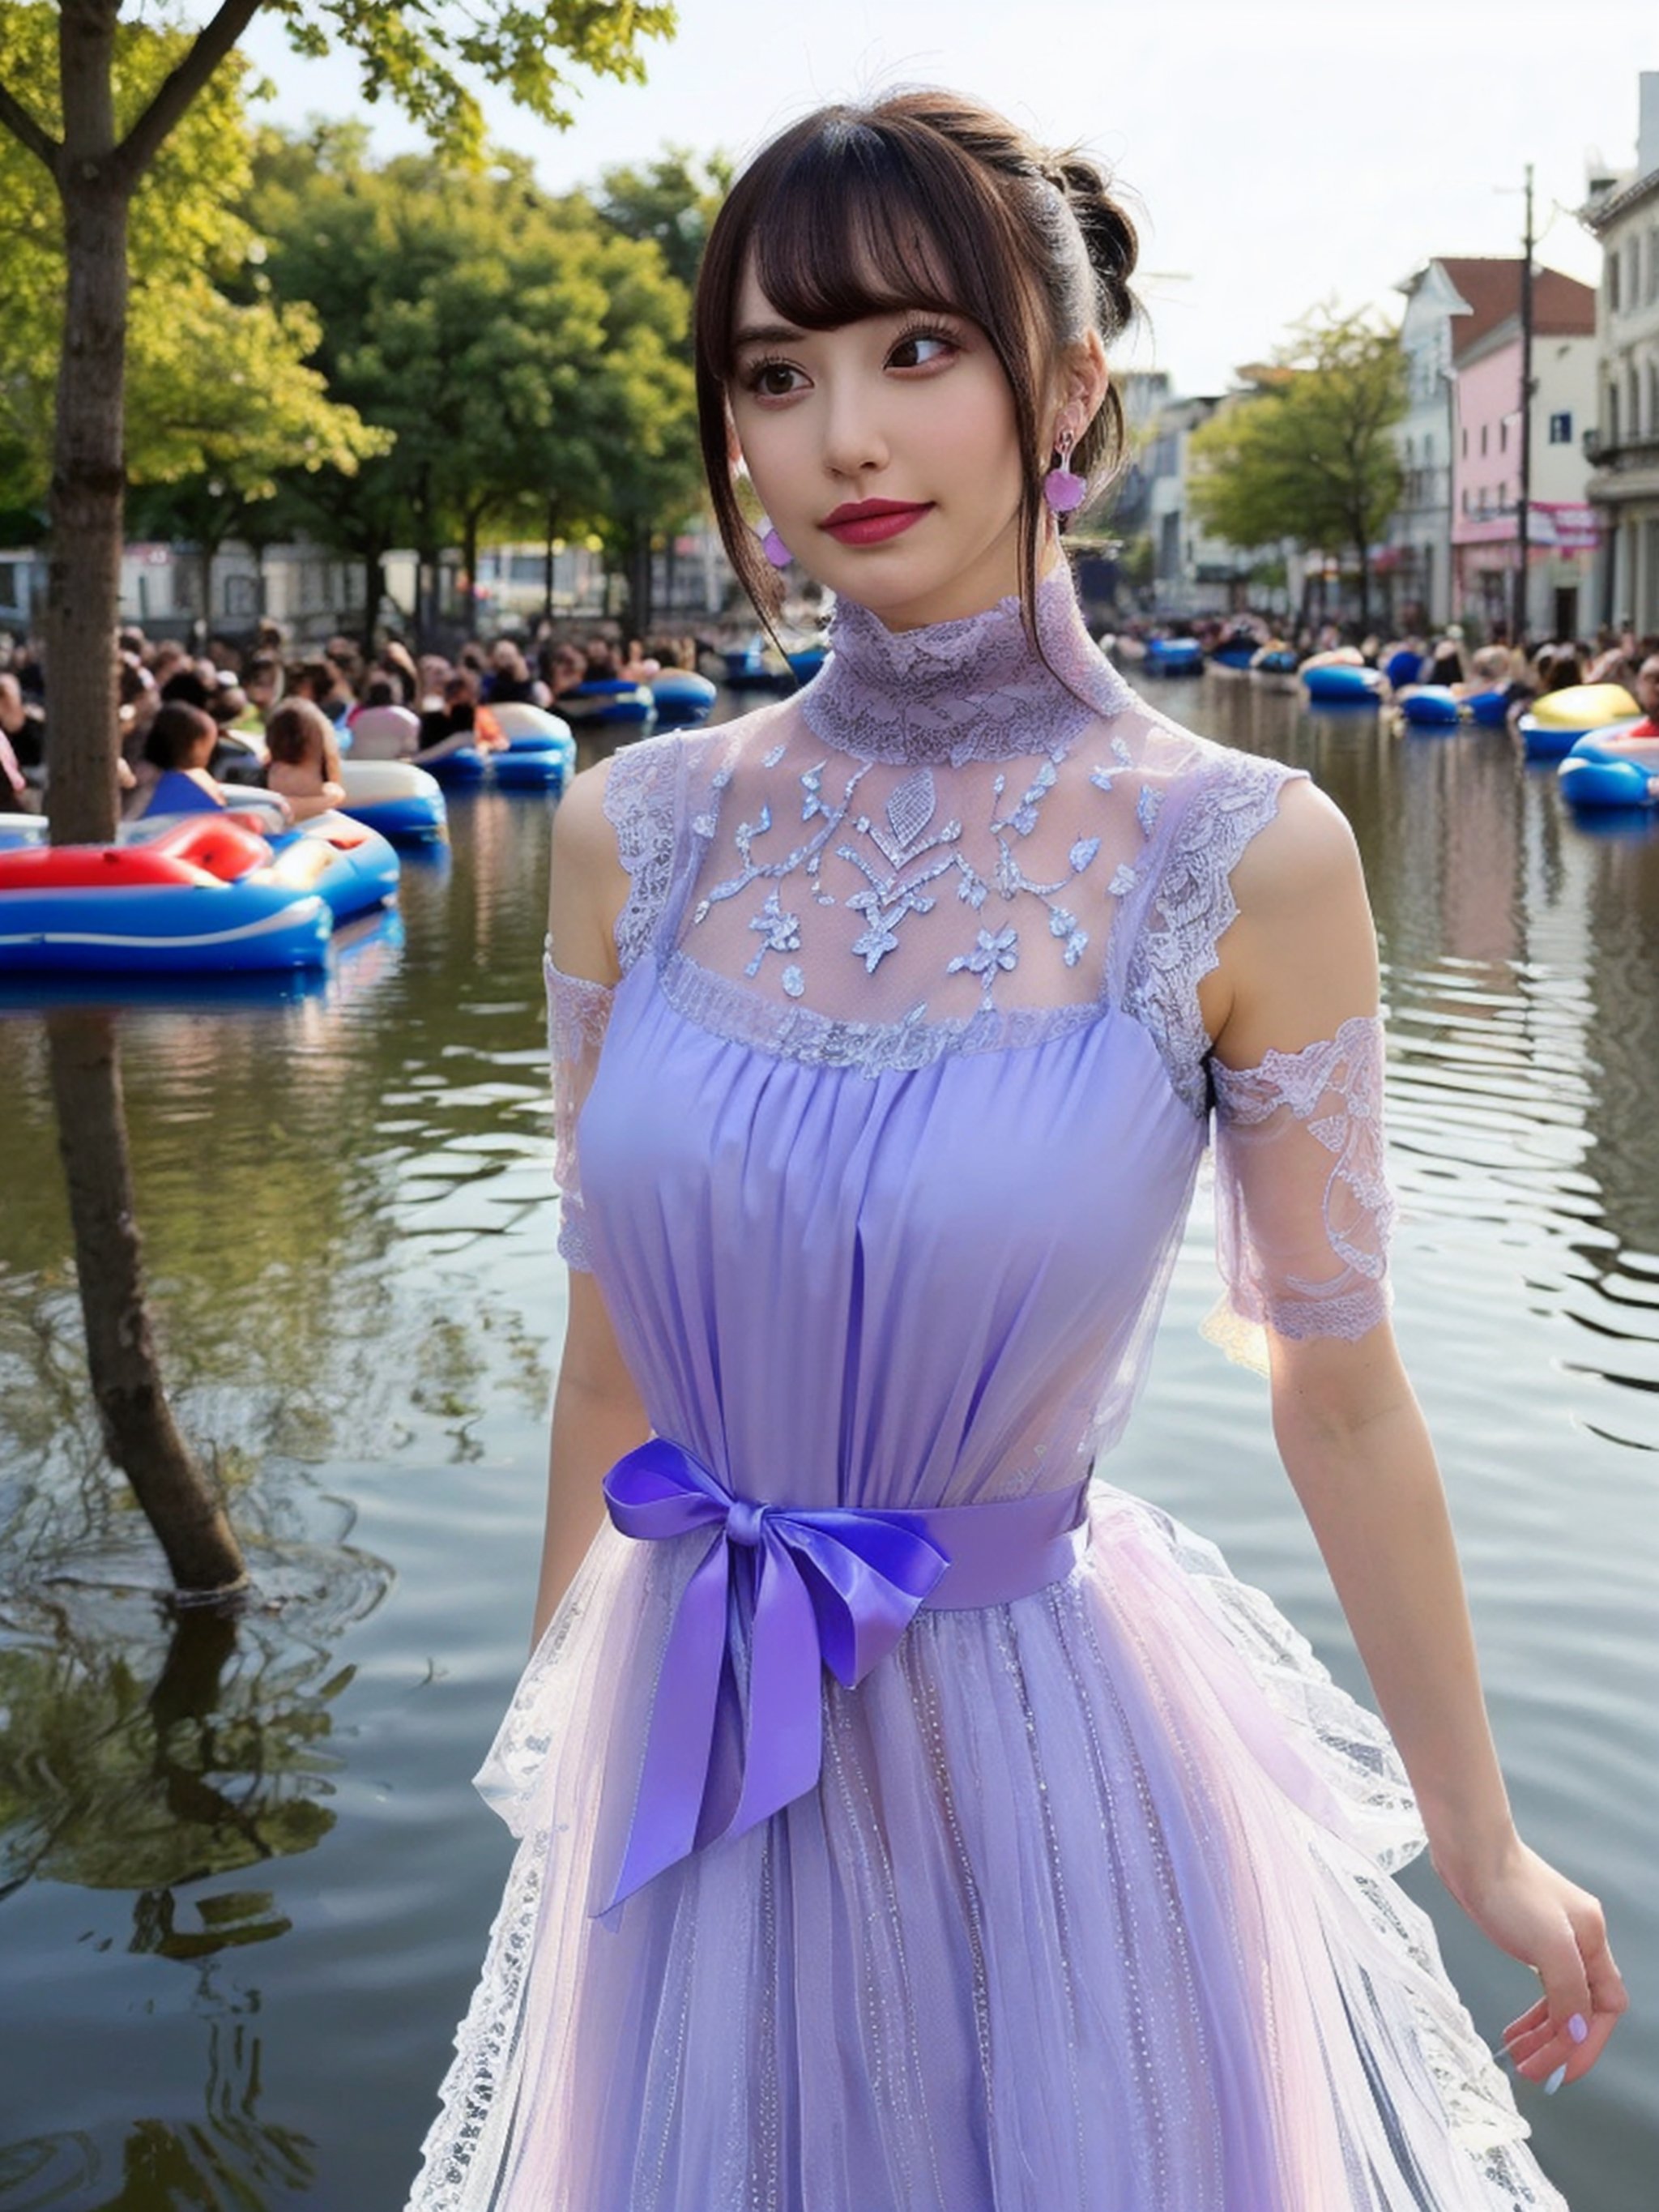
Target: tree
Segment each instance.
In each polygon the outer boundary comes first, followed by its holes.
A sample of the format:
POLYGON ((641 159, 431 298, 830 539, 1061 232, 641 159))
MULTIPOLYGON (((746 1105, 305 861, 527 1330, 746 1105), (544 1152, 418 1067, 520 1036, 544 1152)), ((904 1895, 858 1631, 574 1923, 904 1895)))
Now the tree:
POLYGON ((1293 543, 1306 550, 1351 550, 1359 574, 1359 621, 1369 623, 1371 550, 1399 501, 1401 470, 1390 430, 1407 406, 1404 362, 1395 332, 1379 328, 1364 315, 1343 316, 1325 307, 1303 320, 1272 368, 1254 373, 1255 390, 1224 406, 1193 436, 1192 503, 1198 515, 1216 534, 1244 549, 1293 543))
MULTIPOLYGON (((0 124, 44 167, 58 193, 63 244, 63 331, 52 428, 51 537, 46 638, 52 714, 52 833, 55 842, 109 842, 118 821, 116 634, 124 501, 131 232, 140 190, 178 148, 179 130, 224 67, 263 0, 222 0, 202 29, 168 31, 165 72, 155 75, 155 44, 120 22, 120 0, 59 0, 55 70, 29 66, 40 10, 13 3, 0 18, 0 124)), ((151 1345, 122 1113, 117 1040, 109 1018, 73 1013, 48 1024, 53 1078, 92 1379, 109 1446, 155 1525, 177 1585, 198 1591, 234 1588, 246 1577, 226 1518, 173 1422, 151 1345)), ((319 55, 337 43, 356 57, 367 101, 391 94, 449 151, 476 159, 482 142, 481 114, 466 73, 502 84, 544 121, 567 123, 565 62, 624 79, 643 76, 639 41, 672 31, 672 9, 654 0, 482 1, 469 11, 409 10, 380 0, 267 0, 300 52, 319 55)))
MULTIPOLYGON (((696 508, 700 488, 688 343, 690 301, 654 239, 617 232, 583 193, 542 193, 520 160, 495 156, 485 173, 465 173, 434 160, 405 156, 377 167, 367 162, 361 133, 327 125, 300 142, 268 132, 259 149, 248 214, 270 242, 265 270, 276 298, 314 309, 324 335, 315 361, 332 392, 397 437, 387 459, 365 467, 359 482, 373 490, 380 551, 400 536, 417 546, 423 578, 434 576, 441 547, 459 541, 470 578, 486 526, 575 537, 599 531, 630 580, 637 621, 647 619, 650 539, 696 508)), ((319 535, 363 531, 365 508, 321 471, 310 490, 319 535)))
POLYGON ((719 151, 702 159, 688 148, 672 146, 643 170, 619 165, 601 172, 597 205, 605 224, 624 236, 655 242, 671 274, 690 293, 694 288, 707 236, 731 185, 735 167, 731 157, 719 151))

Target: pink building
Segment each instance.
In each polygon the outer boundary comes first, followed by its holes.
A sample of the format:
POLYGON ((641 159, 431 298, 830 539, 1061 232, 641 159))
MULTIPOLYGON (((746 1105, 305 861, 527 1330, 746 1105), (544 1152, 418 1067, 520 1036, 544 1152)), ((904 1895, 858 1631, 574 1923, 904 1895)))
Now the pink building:
MULTIPOLYGON (((1554 270, 1543 270, 1534 281, 1529 550, 1526 622, 1534 636, 1574 637, 1589 621, 1592 558, 1598 538, 1594 513, 1585 501, 1589 469, 1581 447, 1583 431, 1594 422, 1596 395, 1594 289, 1554 270)), ((1513 611, 1520 510, 1522 341, 1517 300, 1516 308, 1455 352, 1452 539, 1455 611, 1489 629, 1509 622, 1513 611)))

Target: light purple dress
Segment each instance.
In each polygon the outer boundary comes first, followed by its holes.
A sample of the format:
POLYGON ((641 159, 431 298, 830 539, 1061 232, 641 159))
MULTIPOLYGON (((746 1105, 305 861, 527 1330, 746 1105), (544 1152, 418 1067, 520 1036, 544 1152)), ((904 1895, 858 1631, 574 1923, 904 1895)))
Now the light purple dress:
POLYGON ((1291 1336, 1362 1334, 1385 1314, 1380 1026, 1361 1009, 1328 1038, 1231 1073, 1212 1059, 1195 990, 1236 911, 1229 875, 1295 772, 1191 736, 1136 699, 1091 646, 1063 573, 1042 586, 1037 656, 1012 599, 979 617, 899 635, 843 604, 824 672, 803 693, 726 726, 630 744, 608 764, 603 804, 632 884, 617 931, 622 981, 605 988, 548 967, 565 1258, 595 1273, 655 1434, 526 1669, 478 1785, 522 1840, 411 2200, 412 2212, 1508 2212, 1563 2206, 1530 2156, 1512 2097, 1445 1976, 1429 1923, 1389 1877, 1423 1842, 1406 1777, 1381 1723, 1336 1688, 1296 1630, 1199 1538, 1091 1473, 1130 1414, 1215 1109, 1223 1268, 1237 1314, 1291 1336), (906 1600, 874 1657, 842 1664, 830 1582, 871 1606, 871 1574, 825 1534, 1006 1525, 930 1512, 1006 1502, 1043 1529, 991 1544, 1018 1595, 988 1603, 906 1600), (759 1613, 788 1596, 823 1642, 802 1677, 759 1613), (736 1790, 771 1790, 731 1820, 736 1790))

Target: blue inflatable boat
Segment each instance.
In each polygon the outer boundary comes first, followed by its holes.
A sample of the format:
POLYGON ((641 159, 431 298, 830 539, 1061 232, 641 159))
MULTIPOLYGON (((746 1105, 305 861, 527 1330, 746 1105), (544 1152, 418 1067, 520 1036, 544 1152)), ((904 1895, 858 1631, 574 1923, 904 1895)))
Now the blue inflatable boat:
POLYGON ((1456 726, 1463 718, 1459 701, 1449 687, 1428 686, 1410 691, 1400 702, 1400 710, 1404 720, 1413 727, 1442 729, 1456 726))
POLYGON ((666 670, 651 681, 650 688, 659 722, 665 726, 692 726, 705 722, 716 701, 716 686, 701 675, 686 670, 666 670))
POLYGON ((1386 679, 1376 670, 1349 664, 1324 664, 1302 669, 1301 678, 1310 702, 1322 704, 1376 705, 1386 688, 1386 679))
POLYGON ((1652 808, 1659 805, 1659 740, 1650 748, 1651 764, 1620 750, 1609 741, 1624 734, 1617 728, 1599 731, 1577 738, 1557 770, 1563 794, 1576 806, 1597 809, 1652 808))

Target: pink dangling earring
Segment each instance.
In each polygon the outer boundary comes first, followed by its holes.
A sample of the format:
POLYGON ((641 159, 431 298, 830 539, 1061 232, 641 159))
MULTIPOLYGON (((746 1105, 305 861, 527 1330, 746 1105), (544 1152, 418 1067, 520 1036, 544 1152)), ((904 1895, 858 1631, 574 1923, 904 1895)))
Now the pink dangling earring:
POLYGON ((770 564, 781 570, 790 565, 793 556, 774 526, 763 517, 760 533, 763 550, 770 564))
POLYGON ((1070 470, 1069 459, 1076 439, 1069 428, 1061 428, 1057 436, 1058 463, 1048 472, 1044 483, 1044 496, 1048 507, 1057 514, 1068 514, 1081 505, 1087 494, 1087 479, 1070 470))

